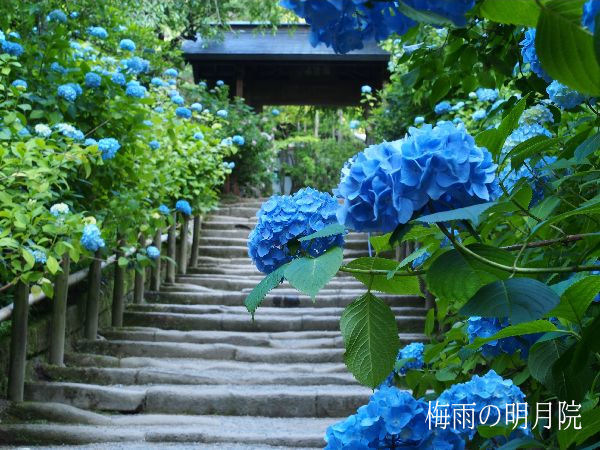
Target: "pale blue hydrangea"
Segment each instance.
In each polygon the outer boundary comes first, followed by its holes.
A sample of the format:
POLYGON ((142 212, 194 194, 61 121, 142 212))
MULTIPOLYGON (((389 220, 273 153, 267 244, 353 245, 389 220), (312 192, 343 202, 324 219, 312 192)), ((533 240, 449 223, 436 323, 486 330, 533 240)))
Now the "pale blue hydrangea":
POLYGON ((578 92, 566 86, 555 80, 546 89, 550 99, 554 104, 563 109, 568 110, 574 109, 585 101, 586 97, 578 92))
POLYGON ((170 214, 170 210, 166 205, 162 204, 158 207, 158 210, 161 214, 166 215, 170 214))
POLYGON ((459 117, 455 117, 452 121, 452 123, 456 125, 464 123, 462 119, 459 117))
POLYGON ((112 74, 111 79, 112 82, 118 85, 123 86, 127 84, 126 78, 123 74, 119 72, 116 72, 112 74))
POLYGON ((472 114, 471 117, 474 121, 479 121, 483 120, 487 117, 487 113, 486 110, 482 109, 479 109, 472 114))
POLYGON ((406 346, 400 350, 397 359, 402 359, 409 360, 400 368, 400 374, 404 375, 408 370, 418 370, 424 368, 424 344, 420 342, 412 343, 406 346))
POLYGON ((540 103, 525 110, 521 116, 519 120, 519 125, 526 124, 537 124, 542 125, 546 123, 554 123, 554 118, 552 113, 544 104, 540 103))
POLYGON ((98 26, 92 26, 88 28, 88 34, 94 37, 101 39, 105 39, 109 36, 108 35, 107 31, 102 27, 98 26))
POLYGON ((11 37, 15 39, 20 40, 21 38, 21 34, 15 31, 11 31, 9 34, 9 37, 11 37))
POLYGON ((216 86, 221 87, 225 85, 224 81, 222 80, 217 80, 216 85, 216 86))
POLYGON ((274 196, 264 203, 257 214, 258 222, 248 238, 248 254, 260 272, 269 273, 298 256, 301 250, 315 257, 322 254, 331 247, 343 245, 344 240, 342 235, 326 237, 300 243, 301 249, 290 250, 288 243, 311 234, 337 222, 336 216, 337 202, 330 194, 317 191, 311 188, 303 188, 291 196, 274 196))
POLYGON ((192 214, 192 209, 188 201, 184 200, 178 200, 176 203, 175 207, 176 211, 177 211, 187 216, 191 216, 192 214))
POLYGON ((76 11, 72 11, 69 15, 70 18, 75 19, 79 17, 79 12, 76 11))
POLYGON ((177 77, 178 76, 178 72, 175 68, 171 68, 166 70, 165 69, 164 76, 171 78, 177 77))
POLYGON ((238 135, 234 135, 232 139, 233 143, 238 146, 242 146, 245 144, 245 140, 243 136, 238 135))
POLYGON ((152 150, 156 150, 160 148, 160 142, 156 140, 153 140, 149 142, 149 145, 152 150))
POLYGON ((95 88, 99 88, 101 84, 102 80, 101 76, 93 72, 87 72, 85 76, 85 83, 86 87, 94 89, 95 88))
POLYGON ((225 163, 227 167, 229 170, 233 170, 235 167, 235 162, 229 162, 227 163, 227 162, 225 163))
POLYGON ((150 127, 150 126, 154 125, 153 124, 151 120, 144 120, 142 123, 146 126, 150 127))
MULTIPOLYGON (((521 358, 527 360, 529 348, 539 339, 540 334, 530 334, 528 335, 505 338, 488 342, 481 347, 482 354, 487 357, 495 357, 502 353, 511 355, 520 351, 521 358)), ((507 319, 500 320, 496 318, 486 318, 475 316, 468 318, 467 327, 467 335, 470 343, 474 342, 476 338, 488 338, 493 336, 504 328, 510 325, 507 319)))
POLYGON ((274 116, 279 116, 280 114, 280 113, 279 109, 275 108, 274 107, 271 111, 271 114, 274 116))
POLYGON ((161 78, 157 77, 153 77, 151 80, 151 84, 157 87, 161 87, 165 85, 165 83, 161 78))
POLYGON ((525 31, 524 38, 520 43, 522 56, 524 64, 529 64, 531 71, 549 83, 553 80, 545 71, 542 67, 537 54, 535 46, 536 30, 535 28, 530 28, 525 31))
POLYGON ((353 130, 358 129, 360 125, 360 121, 355 119, 353 120, 351 120, 349 124, 349 128, 353 130))
POLYGON ((119 44, 120 49, 132 52, 136 50, 136 46, 133 40, 129 39, 122 39, 119 44))
POLYGON ((64 123, 60 123, 55 125, 56 129, 64 136, 79 141, 84 139, 84 135, 82 131, 77 129, 71 125, 64 123))
POLYGON ((458 208, 490 200, 495 192, 495 174, 497 166, 493 163, 491 154, 484 148, 477 147, 474 140, 461 125, 456 126, 450 123, 445 123, 435 127, 426 124, 419 128, 411 127, 405 139, 372 146, 357 155, 351 162, 334 193, 343 201, 337 213, 339 222, 356 231, 392 231, 400 224, 406 223, 426 206, 438 211, 449 207, 458 208))
POLYGON ((28 85, 26 81, 21 79, 16 79, 18 80, 13 81, 11 85, 13 87, 21 91, 23 91, 27 90, 28 86, 28 85))
POLYGON ((37 135, 42 137, 45 138, 49 137, 52 133, 51 129, 48 125, 44 124, 39 124, 35 125, 34 130, 37 135))
POLYGON ((167 84, 173 86, 177 84, 175 83, 177 83, 175 79, 169 79, 167 82, 167 84))
POLYGON ((497 100, 499 95, 499 93, 497 89, 484 88, 477 88, 476 93, 477 99, 481 102, 493 102, 497 100))
POLYGON ((517 145, 533 137, 538 136, 543 136, 552 137, 552 133, 544 127, 536 123, 529 124, 525 123, 512 132, 506 140, 502 150, 503 154, 505 154, 511 150, 517 145))
POLYGON ((131 73, 136 74, 147 73, 150 69, 150 63, 148 60, 135 56, 121 61, 121 64, 131 73))
POLYGON ((148 246, 146 249, 146 256, 152 260, 157 260, 160 256, 160 251, 157 247, 153 246, 148 246))
POLYGON ((95 252, 100 249, 105 247, 105 241, 101 238, 101 233, 97 225, 93 224, 85 225, 82 236, 80 241, 84 248, 91 252, 95 252))
POLYGON ((66 23, 67 21, 67 17, 65 13, 63 11, 59 10, 52 10, 47 16, 47 21, 51 22, 55 22, 66 23))
POLYGON ((47 257, 46 253, 42 250, 36 249, 27 248, 27 250, 34 258, 36 264, 45 264, 47 261, 47 257))
POLYGON ((441 115, 447 113, 451 111, 451 106, 450 102, 446 101, 442 101, 435 105, 434 110, 434 111, 437 115, 441 115))
POLYGON ((583 5, 582 25, 593 33, 595 32, 596 20, 597 15, 600 11, 600 0, 589 0, 583 5))
POLYGON ((17 134, 21 137, 27 137, 31 136, 31 134, 28 128, 26 127, 24 127, 20 129, 17 134))
POLYGON ((371 94, 372 92, 372 87, 368 85, 363 85, 361 88, 361 93, 366 94, 371 94))
POLYGON ((154 111, 160 114, 164 113, 164 108, 162 106, 158 106, 154 108, 154 111))
POLYGON ((192 113, 191 110, 185 107, 179 107, 177 108, 176 108, 175 112, 178 117, 188 119, 192 117, 192 113))
POLYGON ((175 95, 171 97, 171 100, 174 104, 179 105, 183 105, 185 102, 184 98, 182 96, 178 95, 175 95))
POLYGON ((86 140, 85 138, 84 145, 87 147, 91 146, 98 145, 98 143, 95 139, 91 138, 87 138, 86 140))
POLYGON ((221 146, 231 146, 233 145, 233 141, 231 137, 227 137, 227 138, 222 139, 220 143, 221 146))
POLYGON ((121 147, 120 143, 116 139, 112 138, 103 138, 98 141, 98 148, 102 153, 102 160, 108 160, 113 159, 118 151, 121 147))
POLYGON ((18 57, 22 55, 24 53, 24 49, 22 45, 21 44, 6 40, 2 40, 1 42, 0 40, 0 44, 2 47, 2 52, 6 53, 12 56, 18 57))
POLYGON ((55 72, 62 74, 63 74, 67 73, 67 69, 66 69, 57 62, 53 62, 50 66, 50 69, 55 72))
POLYGON ((194 135, 194 139, 199 140, 204 140, 204 135, 201 131, 197 131, 194 135))
POLYGON ((179 91, 175 89, 171 90, 170 90, 168 94, 170 98, 172 98, 180 95, 179 91))
POLYGON ((53 216, 58 217, 63 216, 69 214, 70 210, 68 205, 64 203, 58 203, 53 205, 52 205, 50 209, 50 212, 53 216))
POLYGON ((207 87, 207 83, 204 81, 200 81, 198 84, 199 87, 206 89, 207 87))
POLYGON ((424 123, 425 122, 425 118, 421 116, 416 116, 414 120, 414 125, 420 125, 424 123))
POLYGON ((452 107, 452 111, 459 111, 465 106, 465 102, 464 101, 460 101, 453 105, 452 107))
POLYGON ((4 41, 6 38, 5 34, 1 29, 0 31, 0 41, 4 41))
POLYGON ((126 95, 131 97, 138 98, 143 98, 147 95, 146 94, 147 91, 145 87, 139 84, 131 82, 130 81, 127 85, 126 90, 126 95))
POLYGON ((221 109, 216 112, 216 115, 222 118, 227 118, 228 116, 228 111, 226 110, 221 109))
POLYGON ((57 95, 62 98, 63 98, 69 102, 74 102, 80 94, 76 88, 77 84, 73 83, 68 83, 59 86, 57 90, 57 95))
POLYGON ((200 112, 203 110, 203 105, 199 103, 193 103, 190 107, 193 111, 200 112))

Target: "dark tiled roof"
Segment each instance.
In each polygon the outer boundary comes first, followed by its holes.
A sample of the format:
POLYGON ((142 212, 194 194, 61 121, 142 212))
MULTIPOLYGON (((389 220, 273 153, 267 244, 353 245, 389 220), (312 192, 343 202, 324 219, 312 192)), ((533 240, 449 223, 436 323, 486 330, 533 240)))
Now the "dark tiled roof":
POLYGON ((186 40, 181 47, 188 60, 305 60, 332 61, 388 61, 389 53, 381 49, 373 42, 365 43, 364 49, 353 51, 344 55, 335 54, 332 49, 322 44, 313 48, 309 40, 309 30, 307 26, 300 25, 292 27, 287 26, 279 27, 275 34, 269 30, 258 30, 255 25, 232 25, 233 31, 225 32, 223 40, 204 44, 201 40, 194 41, 186 40))

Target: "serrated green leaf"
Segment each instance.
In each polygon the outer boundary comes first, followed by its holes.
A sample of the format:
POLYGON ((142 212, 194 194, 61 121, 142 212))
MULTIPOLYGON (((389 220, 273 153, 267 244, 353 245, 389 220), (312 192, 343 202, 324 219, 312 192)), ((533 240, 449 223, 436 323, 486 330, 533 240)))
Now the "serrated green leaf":
POLYGON ((290 262, 285 269, 284 276, 293 287, 310 296, 314 299, 319 291, 336 275, 343 261, 343 250, 339 247, 333 247, 322 255, 316 258, 312 258, 304 257, 296 259, 290 262))
POLYGON ((547 340, 535 343, 530 349, 528 359, 528 367, 532 377, 543 384, 551 390, 554 384, 552 377, 552 366, 560 357, 568 347, 568 345, 563 337, 557 339, 547 340))
POLYGON ((540 8, 536 2, 531 0, 485 0, 480 7, 480 11, 483 17, 495 22, 514 25, 522 25, 530 27, 535 27, 540 13, 540 8))
POLYGON ((420 217, 414 220, 419 222, 430 223, 428 224, 458 220, 470 220, 476 227, 479 223, 479 217, 488 209, 496 205, 498 202, 487 202, 489 203, 478 204, 467 207, 454 209, 447 211, 426 215, 420 217))
POLYGON ((307 236, 300 238, 299 241, 303 242, 323 237, 328 237, 343 234, 347 231, 343 225, 335 223, 336 224, 331 224, 320 230, 307 236))
POLYGON ((525 160, 533 156, 542 154, 549 149, 554 147, 561 142, 562 138, 549 138, 545 136, 535 136, 523 142, 514 147, 507 156, 507 159, 510 159, 512 169, 517 170, 524 164, 525 160))
POLYGON ((597 295, 600 291, 600 276, 588 276, 579 280, 567 287, 561 296, 559 305, 551 311, 549 315, 555 317, 563 318, 575 323, 581 324, 586 311, 597 295))
MULTIPOLYGON (((367 286, 376 291, 399 295, 420 295, 420 289, 418 280, 416 276, 405 276, 388 279, 387 275, 373 275, 356 273, 352 273, 353 276, 367 286)), ((364 257, 353 260, 346 266, 353 269, 370 270, 379 270, 392 271, 396 269, 397 263, 388 259, 376 257, 364 257)))
POLYGON ((255 312, 262 302, 267 294, 273 289, 277 287, 284 279, 284 272, 287 266, 287 263, 269 274, 249 293, 244 302, 247 309, 252 315, 254 317, 255 312))
POLYGON ((577 146, 574 153, 574 157, 576 162, 580 163, 586 158, 597 151, 600 147, 600 133, 596 133, 577 146))
POLYGON ((48 256, 46 263, 46 265, 48 269, 52 275, 56 274, 57 272, 61 270, 60 265, 56 259, 52 256, 48 256))

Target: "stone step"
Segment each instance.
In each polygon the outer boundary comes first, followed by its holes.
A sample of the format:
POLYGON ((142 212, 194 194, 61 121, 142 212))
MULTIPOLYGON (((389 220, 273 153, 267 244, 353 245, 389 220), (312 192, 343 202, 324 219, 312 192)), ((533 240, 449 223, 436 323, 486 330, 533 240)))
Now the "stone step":
POLYGON ((226 206, 224 205, 218 208, 215 212, 216 214, 228 216, 253 218, 256 217, 256 214, 260 208, 261 204, 257 202, 256 206, 252 205, 247 206, 237 205, 226 206))
MULTIPOLYGON (((250 258, 247 254, 247 248, 246 250, 246 256, 228 257, 206 256, 201 253, 198 259, 198 265, 213 265, 211 266, 229 265, 254 266, 250 258)), ((356 258, 354 257, 361 257, 365 255, 356 256, 356 252, 350 250, 346 250, 344 254, 343 264, 348 264, 356 258)))
MULTIPOLYGON (((198 251, 200 256, 199 261, 203 261, 204 259, 210 257, 214 258, 233 259, 242 258, 248 261, 251 261, 248 255, 248 249, 246 245, 235 246, 233 245, 200 245, 198 251)), ((344 257, 353 259, 361 257, 368 256, 368 252, 366 246, 360 250, 352 249, 344 249, 344 257)))
MULTIPOLYGON (((228 246, 245 247, 247 250, 247 245, 248 241, 247 236, 243 237, 207 236, 202 236, 199 242, 200 246, 219 246, 223 247, 228 246)), ((344 249, 363 250, 368 251, 368 245, 367 241, 362 239, 351 238, 345 240, 344 249)))
MULTIPOLYGON (((101 335, 105 338, 111 340, 143 341, 154 342, 179 342, 203 344, 216 343, 230 344, 240 346, 246 346, 280 348, 343 348, 343 340, 339 331, 316 331, 284 332, 255 332, 251 333, 227 331, 195 331, 163 330, 158 328, 144 327, 132 327, 130 328, 117 328, 101 330, 101 335)), ((420 334, 399 334, 402 346, 415 342, 421 342, 426 340, 425 336, 420 334)))
POLYGON ((27 401, 40 401, 62 403, 89 410, 129 413, 144 413, 235 416, 292 417, 343 417, 354 413, 358 407, 367 403, 372 391, 362 386, 346 385, 296 386, 292 389, 285 385, 164 385, 142 386, 103 386, 88 384, 61 382, 30 382, 25 385, 25 397, 27 401))
MULTIPOLYGON (((215 292, 148 292, 145 299, 150 303, 201 305, 215 305, 242 306, 247 295, 243 292, 215 292)), ((345 307, 358 298, 354 293, 350 294, 328 295, 318 294, 314 302, 310 297, 298 293, 290 294, 280 294, 275 289, 263 299, 262 306, 307 306, 319 308, 324 307, 345 307)), ((415 296, 400 296, 380 293, 376 295, 391 306, 414 307, 424 307, 424 298, 415 296)))
POLYGON ((262 372, 250 372, 243 370, 229 370, 225 373, 221 370, 188 370, 161 368, 151 368, 75 367, 43 366, 39 369, 45 380, 106 385, 141 385, 168 384, 225 385, 233 382, 237 385, 262 385, 274 384, 295 386, 300 385, 354 385, 359 384, 350 373, 301 373, 289 371, 283 371, 274 373, 262 372))
MULTIPOLYGON (((248 276, 224 275, 188 274, 190 275, 180 276, 177 279, 178 284, 196 285, 218 290, 239 291, 243 289, 253 289, 265 277, 262 275, 248 276)), ((351 279, 341 279, 337 277, 329 282, 325 287, 327 289, 345 289, 343 288, 358 289, 365 287, 360 281, 351 279)), ((285 280, 281 287, 292 288, 285 280)))
MULTIPOLYGON (((269 332, 282 331, 339 330, 340 315, 286 315, 280 314, 275 317, 257 314, 253 321, 250 316, 226 314, 195 314, 159 312, 142 312, 126 311, 124 315, 124 325, 129 326, 140 326, 159 327, 163 329, 173 329, 185 331, 193 330, 253 331, 265 331, 269 332)), ((420 333, 424 331, 424 316, 401 316, 396 318, 399 331, 403 333, 420 333)))
POLYGON ((326 428, 340 419, 331 418, 278 418, 239 416, 141 414, 137 415, 109 415, 94 413, 60 403, 46 403, 26 402, 19 405, 22 416, 41 423, 10 425, 0 424, 0 443, 12 445, 28 445, 45 442, 44 449, 50 449, 49 445, 61 445, 60 449, 66 449, 62 445, 79 445, 91 444, 95 446, 75 448, 111 449, 182 448, 191 449, 222 448, 225 443, 228 449, 242 449, 259 448, 263 449, 316 448, 322 447, 326 428), (195 445, 182 447, 181 443, 190 443, 195 445), (214 446, 209 443, 219 443, 220 447, 214 446))
POLYGON ((249 224, 253 227, 257 224, 257 217, 255 216, 250 217, 232 216, 224 214, 220 212, 217 214, 212 214, 206 218, 206 222, 228 222, 238 224, 249 224))
MULTIPOLYGON (((248 260, 247 262, 240 264, 223 263, 217 266, 212 263, 208 264, 198 264, 193 267, 188 267, 188 274, 198 274, 202 275, 217 274, 239 276, 252 275, 261 277, 261 279, 265 277, 265 274, 258 271, 254 265, 248 260)), ((336 279, 355 280, 355 279, 351 274, 344 272, 338 272, 335 277, 336 279)))
POLYGON ((129 341, 95 340, 97 341, 80 341, 75 344, 76 350, 85 353, 91 353, 112 356, 119 358, 129 357, 188 358, 247 362, 288 363, 306 363, 343 362, 344 349, 338 348, 299 349, 289 348, 239 347, 234 345, 217 343, 211 344, 129 341))
MULTIPOLYGON (((227 229, 217 229, 201 228, 201 237, 206 238, 219 238, 223 239, 230 238, 247 240, 250 230, 238 229, 233 228, 227 229)), ((368 233, 361 233, 351 232, 346 237, 346 241, 355 242, 353 241, 367 243, 368 239, 368 233)), ((210 218, 207 218, 207 222, 211 222, 210 218)))
POLYGON ((227 221, 217 221, 213 220, 209 217, 207 220, 202 222, 201 230, 245 230, 249 232, 254 228, 254 224, 246 223, 234 223, 227 221))

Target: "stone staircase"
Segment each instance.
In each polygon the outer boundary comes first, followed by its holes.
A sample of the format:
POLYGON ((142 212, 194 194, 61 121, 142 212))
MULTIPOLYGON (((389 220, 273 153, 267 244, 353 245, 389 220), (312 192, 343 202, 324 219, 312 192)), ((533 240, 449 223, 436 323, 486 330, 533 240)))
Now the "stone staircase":
MULTIPOLYGON (((88 448, 165 448, 248 449, 323 448, 325 429, 367 402, 372 391, 357 384, 343 364, 343 343, 339 330, 339 319, 344 307, 365 291, 362 285, 349 276, 338 276, 319 294, 315 304, 286 283, 270 293, 252 321, 243 304, 246 295, 262 278, 247 256, 246 239, 256 220, 255 214, 260 205, 257 200, 225 205, 203 223, 198 265, 192 268, 173 285, 164 285, 160 292, 147 292, 145 304, 127 306, 123 328, 101 330, 102 340, 77 342, 75 351, 66 355, 66 367, 41 365, 38 369, 39 378, 26 384, 26 403, 12 406, 11 414, 23 421, 0 426, 0 445, 84 445, 88 448)), ((424 311, 421 298, 381 295, 392 307, 396 314, 402 341, 408 343, 423 339, 424 311)), ((366 235, 350 234, 344 255, 348 260, 367 254, 366 235)))

